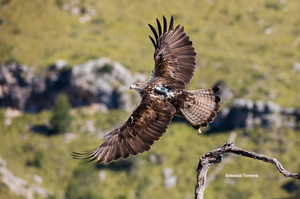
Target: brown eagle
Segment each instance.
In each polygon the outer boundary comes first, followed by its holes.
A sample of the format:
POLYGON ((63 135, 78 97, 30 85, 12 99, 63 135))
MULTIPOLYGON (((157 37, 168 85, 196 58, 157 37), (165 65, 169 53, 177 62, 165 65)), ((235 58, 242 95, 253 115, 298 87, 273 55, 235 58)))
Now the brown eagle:
POLYGON ((155 141, 159 140, 166 131, 174 115, 180 117, 184 117, 201 134, 200 127, 206 127, 213 121, 216 116, 216 112, 219 111, 221 98, 213 94, 220 91, 220 87, 214 87, 209 89, 205 89, 189 91, 183 91, 185 85, 190 83, 195 69, 195 58, 197 54, 189 38, 186 34, 183 27, 177 26, 174 30, 173 25, 173 17, 171 17, 169 28, 168 29, 166 20, 163 16, 163 30, 157 18, 158 34, 153 26, 149 25, 154 35, 155 40, 149 36, 155 48, 154 57, 155 63, 155 67, 152 72, 151 79, 148 83, 138 81, 132 84, 129 88, 135 90, 141 95, 141 100, 129 118, 123 125, 106 135, 108 139, 96 149, 83 153, 79 153, 73 152, 72 154, 75 159, 88 159, 88 162, 96 160, 96 165, 102 162, 109 163, 120 158, 126 159, 131 155, 139 154, 150 150, 151 146, 155 141))

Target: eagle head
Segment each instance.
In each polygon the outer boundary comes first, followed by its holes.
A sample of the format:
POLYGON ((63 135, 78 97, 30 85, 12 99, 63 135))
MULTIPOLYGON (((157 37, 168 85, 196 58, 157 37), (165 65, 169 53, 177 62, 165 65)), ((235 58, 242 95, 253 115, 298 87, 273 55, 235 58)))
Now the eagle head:
POLYGON ((130 87, 130 89, 134 89, 135 90, 140 94, 142 94, 143 91, 146 85, 146 83, 145 82, 137 81, 133 83, 132 83, 130 87))

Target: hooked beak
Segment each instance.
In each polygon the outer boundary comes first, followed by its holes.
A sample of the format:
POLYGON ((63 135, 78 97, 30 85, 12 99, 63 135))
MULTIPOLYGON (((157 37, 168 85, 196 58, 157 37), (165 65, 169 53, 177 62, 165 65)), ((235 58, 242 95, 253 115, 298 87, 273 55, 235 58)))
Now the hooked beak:
POLYGON ((131 84, 130 89, 132 89, 136 88, 135 84, 131 84))

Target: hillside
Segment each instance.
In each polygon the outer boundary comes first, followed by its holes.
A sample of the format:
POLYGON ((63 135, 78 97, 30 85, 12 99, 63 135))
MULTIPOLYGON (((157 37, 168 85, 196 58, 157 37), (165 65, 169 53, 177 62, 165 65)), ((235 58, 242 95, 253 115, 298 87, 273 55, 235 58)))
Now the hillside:
POLYGON ((163 14, 168 20, 172 14, 175 18, 175 24, 182 24, 193 42, 198 54, 197 59, 198 67, 190 88, 211 86, 218 81, 223 80, 232 86, 237 96, 255 99, 266 100, 270 98, 283 106, 297 106, 299 98, 296 85, 299 85, 299 53, 300 49, 299 30, 299 4, 295 1, 276 0, 262 1, 216 1, 212 0, 198 1, 177 1, 171 3, 167 1, 153 1, 146 3, 142 1, 132 3, 124 1, 83 1, 75 0, 69 1, 61 0, 40 2, 36 0, 30 2, 9 0, 10 1, 2 1, 2 10, 0 14, 0 29, 1 33, 0 44, 0 61, 16 60, 20 63, 40 69, 53 63, 58 59, 66 59, 71 66, 99 57, 108 57, 112 60, 119 61, 129 70, 150 73, 153 67, 153 47, 148 37, 151 33, 148 23, 155 25, 155 18, 162 19, 163 14))
MULTIPOLYGON (((298 87, 300 83, 300 30, 300 4, 294 0, 240 1, 236 0, 222 1, 213 0, 165 1, 109 1, 79 0, 31 1, 1 0, 0 5, 0 62, 5 63, 13 61, 34 68, 34 72, 43 74, 57 60, 62 59, 67 61, 68 68, 75 67, 92 59, 107 57, 114 61, 118 61, 133 73, 139 72, 149 76, 154 65, 153 56, 154 49, 148 36, 152 34, 147 24, 156 25, 155 18, 162 20, 163 14, 168 20, 172 14, 176 24, 182 24, 191 39, 198 54, 195 75, 188 89, 196 89, 210 87, 222 81, 233 93, 233 98, 276 103, 285 108, 299 109, 300 93, 298 87)), ((205 129, 199 137, 194 129, 181 120, 175 120, 160 141, 154 144, 150 152, 106 165, 81 164, 71 158, 71 151, 91 150, 102 143, 104 134, 122 124, 130 114, 121 110, 110 110, 106 112, 95 111, 87 107, 76 107, 71 110, 72 122, 69 131, 64 135, 49 136, 46 131, 52 112, 48 109, 35 114, 25 112, 8 119, 4 108, 0 108, 0 170, 8 169, 15 176, 28 182, 27 188, 39 187, 49 193, 48 198, 130 199, 173 198, 193 198, 198 158, 210 150, 220 147, 236 132, 235 145, 241 148, 265 154, 278 159, 289 172, 300 172, 300 159, 298 153, 300 149, 299 120, 298 115, 293 115, 293 129, 273 124, 267 127, 263 125, 255 125, 251 128, 233 128, 216 132, 212 129, 205 129)), ((220 172, 215 165, 208 174, 215 177, 205 191, 205 199, 221 198, 253 198, 257 199, 286 198, 298 198, 300 186, 298 181, 286 178, 279 174, 273 165, 248 159, 244 157, 226 156, 220 172), (257 174, 258 178, 226 178, 224 174, 241 174, 257 174)), ((24 198, 13 193, 7 185, 0 181, 0 198, 24 198)), ((222 105, 221 111, 226 107, 233 107, 233 101, 229 101, 222 105)), ((33 198, 43 198, 39 193, 33 191, 33 198)))
MULTIPOLYGON (((71 158, 70 151, 88 150, 98 146, 107 130, 119 125, 124 121, 126 113, 118 111, 112 111, 106 114, 100 113, 92 114, 90 110, 85 108, 81 108, 72 111, 73 121, 68 134, 56 136, 47 136, 44 131, 37 131, 37 127, 42 126, 49 120, 50 112, 42 112, 38 114, 24 114, 13 119, 11 125, 7 126, 1 123, 1 133, 0 150, 1 158, 7 161, 6 167, 15 175, 22 178, 32 184, 46 189, 53 193, 52 198, 61 198, 66 194, 67 198, 175 198, 193 198, 198 158, 210 150, 220 147, 229 139, 231 132, 209 133, 205 130, 203 135, 199 136, 193 128, 183 123, 173 122, 167 132, 160 141, 154 144, 150 152, 106 165, 92 166, 92 164, 83 164, 71 158), (170 169, 174 172, 170 175, 175 177, 175 184, 166 185, 168 178, 163 176, 163 172, 170 169), (43 181, 38 181, 35 176, 39 176, 43 181)), ((300 188, 296 180, 288 179, 282 176, 273 165, 236 156, 225 156, 221 171, 217 171, 216 166, 211 167, 208 175, 214 173, 215 178, 208 186, 205 193, 206 199, 219 198, 220 194, 225 198, 291 198, 297 195, 296 190, 300 188), (226 178, 224 174, 245 174, 257 174, 258 178, 226 178)), ((285 169, 294 172, 299 172, 299 163, 298 152, 300 147, 299 131, 284 129, 269 129, 257 128, 253 130, 235 130, 236 135, 235 142, 238 147, 277 158, 283 165, 285 169)), ((0 183, 0 197, 5 198, 15 198, 13 194, 7 197, 8 188, 0 183)), ((41 198, 37 193, 36 198, 41 198)))

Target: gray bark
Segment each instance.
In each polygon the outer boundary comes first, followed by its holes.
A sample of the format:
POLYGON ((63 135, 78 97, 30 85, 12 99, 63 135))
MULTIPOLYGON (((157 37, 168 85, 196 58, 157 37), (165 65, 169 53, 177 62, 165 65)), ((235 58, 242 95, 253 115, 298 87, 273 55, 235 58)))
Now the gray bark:
POLYGON ((280 173, 287 177, 298 179, 300 179, 300 173, 292 173, 285 170, 277 159, 269 157, 268 156, 244 150, 237 147, 231 142, 226 142, 223 147, 210 151, 200 158, 197 170, 197 181, 195 189, 195 199, 203 199, 204 197, 204 192, 206 184, 206 180, 207 172, 211 165, 222 162, 222 155, 226 153, 232 153, 238 155, 244 156, 257 160, 261 160, 275 165, 280 173))

